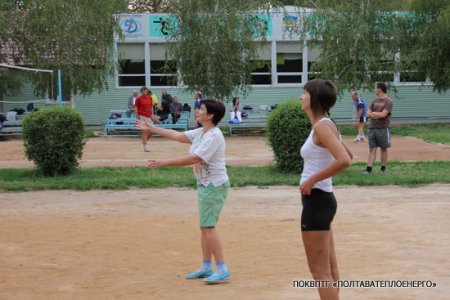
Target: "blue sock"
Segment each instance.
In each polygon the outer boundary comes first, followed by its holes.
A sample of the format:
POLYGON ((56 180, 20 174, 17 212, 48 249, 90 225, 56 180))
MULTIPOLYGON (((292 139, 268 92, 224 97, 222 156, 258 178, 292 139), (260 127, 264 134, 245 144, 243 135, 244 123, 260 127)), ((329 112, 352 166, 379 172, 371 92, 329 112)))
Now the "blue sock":
POLYGON ((202 261, 202 265, 201 269, 206 270, 211 270, 212 268, 212 264, 211 260, 204 260, 202 261))
POLYGON ((228 268, 226 264, 223 262, 219 263, 216 263, 216 272, 221 273, 223 273, 228 272, 228 268))

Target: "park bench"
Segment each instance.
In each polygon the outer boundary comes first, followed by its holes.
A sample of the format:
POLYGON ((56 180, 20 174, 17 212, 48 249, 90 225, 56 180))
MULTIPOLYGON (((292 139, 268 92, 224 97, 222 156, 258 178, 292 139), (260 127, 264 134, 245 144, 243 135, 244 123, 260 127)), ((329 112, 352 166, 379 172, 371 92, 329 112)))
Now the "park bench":
MULTIPOLYGON (((0 130, 0 136, 16 136, 21 135, 22 131, 22 120, 25 115, 26 114, 22 114, 20 115, 16 115, 17 120, 5 120, 5 121, 1 123, 0 130)), ((0 112, 5 117, 7 113, 2 113, 0 112)))
MULTIPOLYGON (((117 118, 108 118, 104 127, 104 137, 119 136, 136 136, 140 135, 140 130, 136 129, 135 126, 136 119, 134 117, 130 118, 124 118, 121 117, 117 118)), ((157 127, 169 129, 181 130, 185 131, 189 129, 188 126, 190 116, 189 112, 183 112, 183 114, 180 118, 176 124, 172 124, 172 119, 171 115, 165 120, 160 123, 155 124, 157 127)), ((120 115, 126 115, 126 110, 111 110, 109 116, 111 116, 115 114, 120 115)))
POLYGON ((20 120, 16 120, 12 121, 4 121, 1 126, 0 131, 0 136, 10 136, 21 135, 22 129, 22 121, 20 120))
MULTIPOLYGON (((248 116, 246 118, 242 118, 242 122, 238 124, 228 123, 229 129, 229 134, 231 135, 238 132, 254 132, 252 131, 264 132, 266 127, 266 122, 269 114, 271 110, 270 106, 266 105, 261 105, 255 106, 249 105, 252 109, 244 109, 243 112, 246 112, 248 116)), ((228 122, 229 120, 229 114, 228 116, 228 122)))

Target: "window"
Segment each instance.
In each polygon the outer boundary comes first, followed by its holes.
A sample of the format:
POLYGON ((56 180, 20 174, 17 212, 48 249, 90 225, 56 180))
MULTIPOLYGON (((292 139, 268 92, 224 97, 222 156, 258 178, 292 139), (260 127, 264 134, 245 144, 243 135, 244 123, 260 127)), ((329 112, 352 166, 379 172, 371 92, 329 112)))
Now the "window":
POLYGON ((303 62, 302 51, 302 45, 298 42, 277 42, 277 54, 276 58, 278 83, 302 83, 303 62))
POLYGON ((166 65, 165 56, 166 51, 164 44, 150 44, 150 86, 177 86, 177 75, 176 77, 177 70, 176 65, 174 61, 169 61, 166 65))
POLYGON ((144 44, 117 44, 118 56, 118 86, 145 86, 145 63, 144 48, 144 44))
POLYGON ((258 65, 252 71, 251 85, 269 85, 272 83, 271 68, 271 47, 270 43, 265 43, 258 48, 257 55, 258 60, 253 62, 258 65))

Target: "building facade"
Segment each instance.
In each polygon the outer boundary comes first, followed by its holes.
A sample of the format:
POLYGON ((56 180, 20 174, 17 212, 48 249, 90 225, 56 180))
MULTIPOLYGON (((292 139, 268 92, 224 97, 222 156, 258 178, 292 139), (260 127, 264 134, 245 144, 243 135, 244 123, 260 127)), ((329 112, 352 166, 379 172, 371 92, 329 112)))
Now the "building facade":
MULTIPOLYGON (((194 104, 192 95, 185 92, 183 84, 176 80, 177 69, 163 69, 165 62, 166 45, 170 31, 176 25, 176 19, 167 14, 122 14, 118 16, 124 39, 116 38, 116 61, 118 66, 116 75, 108 79, 109 90, 86 97, 76 95, 72 102, 83 115, 87 125, 100 125, 104 123, 111 109, 126 109, 127 101, 133 90, 145 85, 160 98, 162 88, 166 89, 170 94, 178 96, 182 103, 194 104)), ((305 82, 319 75, 310 71, 311 66, 320 56, 320 50, 299 41, 298 31, 304 18, 296 7, 286 7, 287 12, 255 13, 252 17, 256 18, 259 25, 267 28, 266 41, 262 42, 258 56, 262 66, 252 72, 252 91, 242 102, 253 106, 278 104, 288 99, 297 99, 302 92, 305 82)), ((394 120, 415 120, 419 121, 450 118, 450 95, 433 92, 431 83, 410 74, 400 74, 392 73, 392 84, 396 86, 398 92, 396 96, 391 95, 395 102, 394 120)), ((345 92, 331 113, 338 120, 352 120, 352 102, 349 92, 345 92)), ((17 106, 17 103, 4 103, 0 110, 4 111, 17 106)), ((369 101, 375 97, 372 93, 360 91, 361 96, 369 101)), ((26 88, 22 100, 28 101, 34 98, 26 88)), ((309 14, 309 10, 302 10, 302 14, 309 14)), ((6 98, 4 100, 17 100, 17 98, 6 98)))

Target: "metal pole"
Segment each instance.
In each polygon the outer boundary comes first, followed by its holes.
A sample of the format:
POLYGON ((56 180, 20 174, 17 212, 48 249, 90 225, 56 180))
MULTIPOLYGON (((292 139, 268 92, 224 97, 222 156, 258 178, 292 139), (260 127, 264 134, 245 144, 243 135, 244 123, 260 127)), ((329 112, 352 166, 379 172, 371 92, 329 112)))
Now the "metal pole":
POLYGON ((58 102, 61 107, 62 105, 62 84, 61 75, 61 71, 62 70, 58 69, 58 102))

